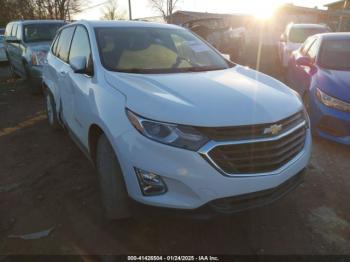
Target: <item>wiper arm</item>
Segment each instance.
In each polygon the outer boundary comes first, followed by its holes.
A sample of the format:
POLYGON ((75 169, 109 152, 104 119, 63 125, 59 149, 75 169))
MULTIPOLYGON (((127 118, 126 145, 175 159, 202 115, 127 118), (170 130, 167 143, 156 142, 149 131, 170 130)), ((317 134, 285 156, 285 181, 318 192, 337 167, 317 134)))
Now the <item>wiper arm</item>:
POLYGON ((212 67, 206 66, 208 67, 194 67, 182 68, 181 67, 182 71, 187 72, 198 72, 209 71, 222 70, 227 68, 217 67, 212 67))

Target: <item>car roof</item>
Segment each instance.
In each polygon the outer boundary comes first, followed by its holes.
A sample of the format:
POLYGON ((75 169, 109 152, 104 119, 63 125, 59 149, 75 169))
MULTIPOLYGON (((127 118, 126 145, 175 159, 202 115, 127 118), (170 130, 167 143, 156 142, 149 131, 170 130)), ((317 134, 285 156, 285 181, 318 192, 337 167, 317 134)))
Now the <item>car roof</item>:
POLYGON ((81 20, 75 22, 69 25, 80 24, 84 24, 94 28, 111 27, 133 27, 138 28, 142 27, 155 28, 166 28, 171 29, 169 28, 178 29, 183 27, 171 24, 166 24, 150 22, 138 21, 93 21, 81 20))
POLYGON ((350 39, 350 32, 338 32, 334 33, 328 33, 318 34, 317 36, 323 39, 324 40, 335 40, 340 39, 338 40, 345 39, 350 39))
POLYGON ((293 24, 292 23, 291 28, 326 28, 329 26, 322 24, 293 24))
POLYGON ((11 23, 18 23, 26 25, 29 24, 41 24, 46 23, 44 24, 51 23, 64 23, 67 21, 61 20, 19 20, 17 21, 11 21, 11 23))

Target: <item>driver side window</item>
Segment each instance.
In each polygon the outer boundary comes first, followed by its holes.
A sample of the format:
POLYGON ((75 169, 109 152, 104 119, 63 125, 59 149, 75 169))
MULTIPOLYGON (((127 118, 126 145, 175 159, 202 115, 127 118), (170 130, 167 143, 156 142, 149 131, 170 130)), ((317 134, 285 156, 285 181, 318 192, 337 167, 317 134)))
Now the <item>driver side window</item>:
POLYGON ((307 52, 307 56, 312 60, 314 61, 316 58, 318 50, 319 44, 319 40, 315 40, 312 44, 310 48, 309 48, 307 52))

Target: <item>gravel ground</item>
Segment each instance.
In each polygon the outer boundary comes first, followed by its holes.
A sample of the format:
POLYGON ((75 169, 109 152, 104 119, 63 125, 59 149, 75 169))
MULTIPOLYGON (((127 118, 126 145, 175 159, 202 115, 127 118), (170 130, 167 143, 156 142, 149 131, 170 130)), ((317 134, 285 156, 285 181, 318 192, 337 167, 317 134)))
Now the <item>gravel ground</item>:
MULTIPOLYGON (((0 219, 0 254, 180 254, 350 254, 350 205, 349 201, 350 175, 350 148, 320 139, 314 138, 312 158, 308 168, 305 183, 284 198, 271 205, 226 217, 221 217, 207 221, 192 220, 163 217, 148 219, 140 217, 126 221, 108 223, 103 220, 94 168, 64 132, 53 132, 48 128, 43 110, 42 97, 31 95, 24 80, 10 78, 8 67, 3 65, 0 69, 0 219), (53 228, 48 236, 38 240, 25 240, 12 237, 19 235, 38 232, 53 228)), ((278 70, 271 71, 274 58, 267 54, 270 63, 265 62, 261 69, 282 79, 278 70)), ((243 62, 249 65, 254 65, 254 55, 246 58, 243 62)), ((269 54, 269 47, 264 51, 269 54)))

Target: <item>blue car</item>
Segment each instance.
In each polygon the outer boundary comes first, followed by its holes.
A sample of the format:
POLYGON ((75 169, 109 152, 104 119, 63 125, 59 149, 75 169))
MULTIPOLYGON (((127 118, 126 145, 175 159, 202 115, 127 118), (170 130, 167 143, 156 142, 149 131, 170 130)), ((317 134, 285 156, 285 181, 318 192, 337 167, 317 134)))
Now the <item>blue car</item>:
POLYGON ((288 67, 287 80, 290 86, 299 93, 302 98, 309 113, 312 127, 314 132, 320 136, 343 144, 350 145, 350 33, 326 33, 312 36, 308 38, 300 48, 292 53, 288 67))

